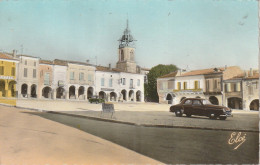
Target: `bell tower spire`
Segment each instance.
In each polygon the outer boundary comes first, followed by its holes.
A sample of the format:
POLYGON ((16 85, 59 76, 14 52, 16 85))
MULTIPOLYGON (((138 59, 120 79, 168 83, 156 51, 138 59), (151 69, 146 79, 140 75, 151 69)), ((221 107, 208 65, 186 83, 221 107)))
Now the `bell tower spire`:
POLYGON ((127 72, 136 73, 136 68, 135 55, 135 51, 134 44, 136 40, 135 40, 131 34, 131 32, 129 28, 129 26, 128 17, 126 23, 126 28, 122 36, 118 41, 119 41, 119 50, 118 52, 119 56, 117 64, 117 68, 121 69, 122 70, 127 72))

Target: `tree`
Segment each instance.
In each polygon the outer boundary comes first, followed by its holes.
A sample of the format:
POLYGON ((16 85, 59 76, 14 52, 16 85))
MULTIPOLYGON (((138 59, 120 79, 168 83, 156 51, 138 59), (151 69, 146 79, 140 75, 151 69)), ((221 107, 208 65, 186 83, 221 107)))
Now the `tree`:
POLYGON ((147 76, 148 80, 148 83, 144 85, 144 94, 146 99, 147 97, 147 101, 155 102, 159 102, 159 98, 157 92, 157 78, 161 76, 165 75, 178 70, 177 66, 170 64, 172 65, 164 65, 160 64, 152 68, 151 69, 147 76))

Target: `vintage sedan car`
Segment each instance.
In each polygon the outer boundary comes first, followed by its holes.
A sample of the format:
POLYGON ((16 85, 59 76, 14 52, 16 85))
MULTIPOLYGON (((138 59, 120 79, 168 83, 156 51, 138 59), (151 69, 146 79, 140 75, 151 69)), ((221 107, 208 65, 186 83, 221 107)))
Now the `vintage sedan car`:
POLYGON ((206 116, 212 119, 216 119, 219 118, 220 120, 224 120, 228 117, 232 116, 232 110, 229 108, 224 106, 214 105, 208 100, 199 98, 187 98, 183 100, 182 100, 180 104, 174 105, 170 107, 170 112, 171 112, 175 113, 177 117, 181 117, 184 114, 188 117, 192 116, 190 115, 206 116))

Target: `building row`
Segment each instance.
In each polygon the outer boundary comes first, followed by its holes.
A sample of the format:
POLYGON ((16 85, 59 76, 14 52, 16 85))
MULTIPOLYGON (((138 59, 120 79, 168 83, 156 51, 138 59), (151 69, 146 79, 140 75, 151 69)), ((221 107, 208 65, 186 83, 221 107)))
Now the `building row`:
POLYGON ((144 83, 146 80, 146 75, 149 71, 138 66, 135 61, 135 56, 134 39, 129 30, 127 21, 127 26, 122 36, 119 40, 118 57, 118 61, 115 68, 112 68, 110 63, 108 67, 92 65, 86 62, 71 61, 56 59, 52 61, 42 59, 37 57, 25 55, 17 55, 15 50, 11 53, 0 53, 0 98, 43 99, 55 99, 78 100, 86 100, 94 96, 98 96, 108 101, 131 101, 144 102, 144 83))
POLYGON ((159 103, 177 104, 185 98, 191 97, 194 98, 205 98, 210 100, 213 104, 220 105, 224 105, 234 109, 255 110, 259 110, 259 89, 258 85, 259 79, 259 74, 258 70, 254 70, 244 71, 238 66, 233 66, 229 67, 225 67, 204 69, 200 70, 185 71, 181 70, 162 76, 157 79, 157 90, 159 98, 159 103))

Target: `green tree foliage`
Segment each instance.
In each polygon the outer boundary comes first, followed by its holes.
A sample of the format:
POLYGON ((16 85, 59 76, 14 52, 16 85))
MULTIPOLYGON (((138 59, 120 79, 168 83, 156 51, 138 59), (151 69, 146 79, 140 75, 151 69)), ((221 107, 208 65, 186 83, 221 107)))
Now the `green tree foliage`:
POLYGON ((157 92, 157 78, 175 71, 177 71, 177 66, 170 64, 172 65, 164 65, 160 64, 152 68, 151 69, 147 76, 148 80, 148 83, 144 85, 144 94, 147 101, 155 102, 159 102, 159 98, 157 92))

